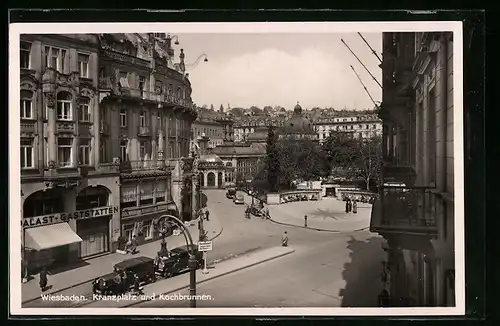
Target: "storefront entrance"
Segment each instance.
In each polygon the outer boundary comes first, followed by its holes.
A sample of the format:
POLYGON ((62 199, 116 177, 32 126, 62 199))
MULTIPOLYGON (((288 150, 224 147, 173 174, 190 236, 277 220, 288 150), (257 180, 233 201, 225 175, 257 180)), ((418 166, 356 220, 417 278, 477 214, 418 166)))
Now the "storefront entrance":
POLYGON ((77 221, 77 234, 81 237, 82 241, 80 244, 80 257, 85 258, 104 253, 109 251, 109 223, 111 216, 104 216, 102 217, 77 221))
MULTIPOLYGON (((110 251, 109 230, 111 215, 106 215, 85 219, 77 220, 77 233, 82 239, 80 246, 79 254, 80 258, 85 258, 110 251)), ((107 207, 110 203, 110 192, 106 187, 100 186, 91 186, 81 190, 76 199, 76 206, 77 210, 97 209, 101 207, 107 207)))

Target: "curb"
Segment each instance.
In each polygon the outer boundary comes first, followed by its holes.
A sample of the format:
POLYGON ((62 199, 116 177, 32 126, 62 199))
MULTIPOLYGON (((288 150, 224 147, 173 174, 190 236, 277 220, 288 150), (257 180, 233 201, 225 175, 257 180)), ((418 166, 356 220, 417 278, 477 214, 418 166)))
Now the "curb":
MULTIPOLYGON (((83 281, 79 282, 63 288, 54 291, 50 293, 47 293, 47 295, 52 295, 72 288, 75 287, 82 285, 86 283, 92 282, 96 277, 91 277, 93 278, 83 281)), ((220 227, 220 231, 214 236, 210 239, 207 241, 212 241, 220 236, 223 232, 223 227, 220 227)), ((40 297, 36 297, 36 298, 29 299, 20 303, 23 304, 27 304, 40 299, 40 297)), ((112 254, 114 253, 109 253, 112 254)))
MULTIPOLYGON (((206 279, 196 282, 197 285, 216 279, 220 277, 228 275, 248 268, 270 261, 279 258, 286 256, 295 252, 292 248, 291 251, 286 252, 254 263, 232 270, 226 272, 213 277, 210 277, 206 279)), ((189 284, 181 287, 178 287, 159 294, 155 296, 155 299, 161 295, 169 294, 184 289, 189 288, 189 284)), ((152 300, 142 300, 136 302, 118 307, 121 308, 125 308, 130 307, 146 302, 150 301, 152 300)))
POLYGON ((362 228, 348 231, 344 231, 328 229, 322 229, 318 228, 306 227, 294 224, 285 223, 283 222, 279 222, 270 218, 267 219, 271 221, 271 222, 277 224, 286 226, 299 228, 317 231, 335 233, 340 233, 357 232, 369 229, 369 226, 362 228))

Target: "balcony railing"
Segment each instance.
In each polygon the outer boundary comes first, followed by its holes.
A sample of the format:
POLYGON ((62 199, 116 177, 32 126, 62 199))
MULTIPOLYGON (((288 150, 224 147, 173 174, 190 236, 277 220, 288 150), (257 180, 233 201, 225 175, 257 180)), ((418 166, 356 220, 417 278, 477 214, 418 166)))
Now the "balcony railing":
POLYGON ((111 78, 110 77, 106 77, 103 76, 99 77, 99 88, 102 89, 112 89, 113 84, 112 86, 111 78))
POLYGON ((371 227, 371 231, 388 231, 404 233, 412 233, 432 235, 437 235, 435 197, 430 188, 425 187, 387 186, 382 189, 380 198, 376 200, 372 208, 371 227))
POLYGON ((119 173, 120 171, 120 164, 118 163, 100 163, 96 165, 96 171, 100 172, 101 173, 119 173))
POLYGON ((122 161, 120 164, 120 172, 124 172, 126 173, 136 171, 140 171, 163 170, 167 170, 168 166, 164 160, 159 161, 153 160, 140 160, 136 161, 122 161))
POLYGON ((138 129, 138 135, 141 136, 149 136, 150 134, 150 130, 148 126, 139 126, 138 129))

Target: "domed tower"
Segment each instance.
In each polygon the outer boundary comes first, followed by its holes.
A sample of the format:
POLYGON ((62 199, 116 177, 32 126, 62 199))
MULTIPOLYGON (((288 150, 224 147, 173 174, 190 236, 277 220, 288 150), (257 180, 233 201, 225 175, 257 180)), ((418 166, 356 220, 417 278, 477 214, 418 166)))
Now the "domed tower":
POLYGON ((312 122, 303 116, 302 108, 298 101, 297 104, 294 108, 294 111, 292 117, 284 123, 284 126, 278 130, 279 138, 288 137, 292 137, 298 139, 306 138, 314 140, 318 139, 317 138, 317 134, 314 130, 312 122))

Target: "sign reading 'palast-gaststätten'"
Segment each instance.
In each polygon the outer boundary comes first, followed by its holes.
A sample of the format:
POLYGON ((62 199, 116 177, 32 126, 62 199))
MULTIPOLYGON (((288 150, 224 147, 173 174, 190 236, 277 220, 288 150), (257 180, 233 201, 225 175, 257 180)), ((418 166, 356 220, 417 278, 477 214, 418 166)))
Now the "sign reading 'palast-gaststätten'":
POLYGON ((108 206, 104 207, 95 208, 73 212, 67 213, 59 213, 41 216, 26 218, 24 218, 21 222, 22 227, 24 228, 47 225, 63 222, 67 222, 72 219, 85 219, 103 216, 110 215, 119 212, 119 207, 108 206))

